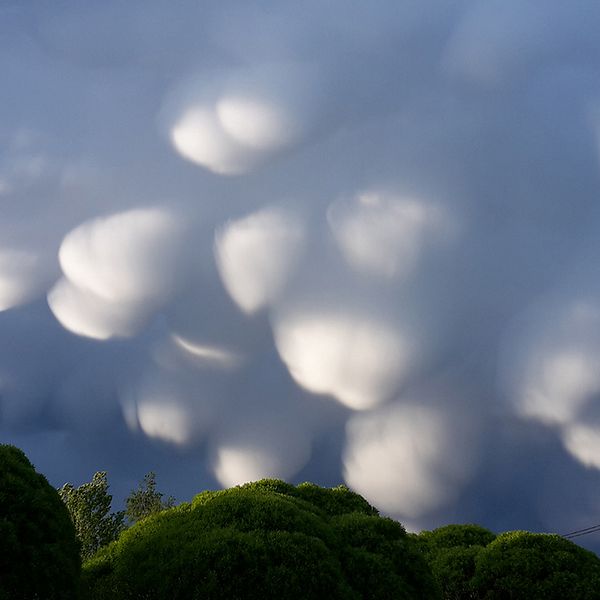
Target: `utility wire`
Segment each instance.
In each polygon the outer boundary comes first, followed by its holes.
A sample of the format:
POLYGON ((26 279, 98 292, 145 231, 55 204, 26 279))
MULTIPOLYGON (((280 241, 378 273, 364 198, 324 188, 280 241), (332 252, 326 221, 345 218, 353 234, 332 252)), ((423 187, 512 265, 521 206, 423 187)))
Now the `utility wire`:
POLYGON ((586 535, 600 531, 600 524, 592 526, 582 529, 573 531, 562 535, 563 538, 570 539, 586 535))

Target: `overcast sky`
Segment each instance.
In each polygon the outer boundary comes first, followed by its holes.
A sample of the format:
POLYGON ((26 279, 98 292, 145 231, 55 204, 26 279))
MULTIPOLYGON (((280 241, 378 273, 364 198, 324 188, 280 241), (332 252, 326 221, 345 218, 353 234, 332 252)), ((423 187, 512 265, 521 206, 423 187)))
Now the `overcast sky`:
MULTIPOLYGON (((343 482, 414 531, 453 522, 478 522, 497 531, 512 529, 565 532, 600 523, 600 36, 600 4, 595 0, 465 0, 293 1, 4 0, 0 9, 0 438, 23 448, 54 485, 88 482, 95 471, 106 470, 118 503, 150 469, 157 472, 160 489, 184 501, 202 489, 228 486, 267 476, 334 486, 343 482)), ((600 551, 600 539, 589 536, 581 542, 600 551)))

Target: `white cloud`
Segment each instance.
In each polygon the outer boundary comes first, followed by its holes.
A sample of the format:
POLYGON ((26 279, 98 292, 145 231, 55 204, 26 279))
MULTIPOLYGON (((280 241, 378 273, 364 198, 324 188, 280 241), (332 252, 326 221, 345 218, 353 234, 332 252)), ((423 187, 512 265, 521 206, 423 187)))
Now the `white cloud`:
POLYGON ((48 294, 49 306, 62 325, 77 334, 100 339, 107 339, 114 336, 127 337, 136 334, 154 311, 158 309, 175 293, 182 282, 187 263, 184 248, 186 232, 180 220, 166 210, 153 209, 138 209, 88 221, 66 235, 60 248, 59 257, 64 276, 48 294))
POLYGON ((390 193, 373 191, 360 194, 351 201, 338 201, 330 206, 327 215, 329 224, 340 249, 349 265, 361 272, 369 273, 385 278, 394 278, 403 279, 410 275, 417 264, 423 249, 438 238, 447 235, 451 228, 448 222, 444 222, 442 211, 437 207, 415 199, 398 196, 390 193))
POLYGON ((229 222, 215 234, 215 257, 220 276, 229 294, 242 310, 249 314, 267 306, 278 298, 299 258, 304 240, 303 224, 295 216, 277 208, 267 208, 239 220, 229 222))
POLYGON ((165 371, 154 363, 139 380, 135 381, 121 393, 121 402, 125 418, 131 430, 140 429, 146 436, 179 446, 189 446, 203 437, 214 423, 219 398, 214 389, 209 392, 203 385, 187 376, 183 370, 165 371))
POLYGON ((575 458, 585 466, 600 469, 600 428, 587 424, 575 423, 567 426, 562 433, 562 439, 566 448, 572 455, 575 458))
POLYGON ((526 418, 531 418, 548 425, 564 426, 575 421, 600 391, 600 338, 597 333, 600 322, 600 312, 590 301, 574 299, 571 295, 548 306, 539 306, 528 321, 527 326, 511 336, 505 350, 507 367, 504 372, 504 378, 510 398, 517 413, 526 418))
POLYGON ((456 496, 471 470, 469 454, 473 450, 469 446, 466 426, 464 430, 440 410, 416 404, 394 404, 373 412, 357 414, 350 419, 347 426, 347 441, 343 456, 345 479, 349 486, 385 512, 411 519, 416 519, 452 501, 456 496))
POLYGON ((406 376, 413 362, 417 350, 412 340, 408 340, 391 324, 372 315, 360 314, 344 311, 340 306, 340 310, 318 311, 294 311, 276 318, 274 324, 275 342, 280 355, 296 382, 313 393, 330 394, 343 404, 357 410, 369 409, 389 399, 406 376))
POLYGON ((65 275, 73 284, 107 301, 132 302, 148 298, 157 299, 167 296, 176 287, 181 276, 181 245, 184 228, 180 219, 168 211, 157 208, 133 210, 91 220, 74 229, 65 236, 59 252, 60 264, 65 275))
POLYGON ((241 69, 226 71, 218 79, 193 78, 172 92, 163 107, 162 119, 166 124, 170 141, 181 156, 214 172, 223 175, 239 175, 250 171, 275 154, 301 141, 313 125, 318 91, 314 74, 305 66, 294 64, 261 64, 241 69))
POLYGON ((212 469, 221 484, 226 487, 269 477, 289 479, 308 462, 311 452, 311 440, 302 423, 302 419, 294 418, 289 415, 267 415, 254 413, 247 415, 244 422, 230 421, 218 435, 213 447, 212 469))
POLYGON ((75 334, 100 340, 105 340, 115 337, 128 337, 134 335, 145 323, 149 313, 136 303, 113 302, 108 301, 74 285, 63 276, 52 288, 47 295, 48 304, 56 319, 67 329, 75 334))

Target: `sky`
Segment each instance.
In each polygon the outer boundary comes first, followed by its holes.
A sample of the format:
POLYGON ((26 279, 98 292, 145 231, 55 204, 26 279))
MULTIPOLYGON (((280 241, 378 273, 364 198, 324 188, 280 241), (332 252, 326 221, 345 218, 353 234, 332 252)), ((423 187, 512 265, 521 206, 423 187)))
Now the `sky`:
MULTIPOLYGON (((293 1, 105 0, 2 0, 0 12, 0 440, 20 446, 55 486, 89 481, 95 471, 107 470, 116 506, 150 469, 164 492, 186 501, 198 492, 269 476, 330 486, 344 483, 413 531, 455 522, 477 522, 496 531, 516 529, 565 533, 600 523, 600 18, 597 0, 465 0, 293 1)), ((600 552, 600 537, 590 535, 577 540, 600 552)))

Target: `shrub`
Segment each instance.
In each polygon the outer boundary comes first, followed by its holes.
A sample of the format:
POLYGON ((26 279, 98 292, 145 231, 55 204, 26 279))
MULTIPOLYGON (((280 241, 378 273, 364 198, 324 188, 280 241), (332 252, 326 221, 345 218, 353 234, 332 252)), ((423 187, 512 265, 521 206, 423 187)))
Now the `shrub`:
POLYGON ((14 446, 0 444, 0 600, 29 600, 33 599, 56 600, 67 600, 76 597, 80 569, 79 546, 75 536, 75 531, 67 510, 56 491, 41 474, 37 473, 23 452, 14 446))
POLYGON ((482 598, 491 600, 509 598, 516 600, 562 600, 566 598, 573 600, 589 600, 598 598, 600 594, 600 559, 594 554, 557 535, 531 533, 523 531, 514 531, 501 534, 479 554, 476 560, 476 570, 473 584, 482 598))
POLYGON ((199 494, 193 501, 148 517, 123 533, 117 541, 98 553, 84 568, 84 582, 90 599, 135 598, 182 600, 193 598, 294 599, 435 598, 435 585, 429 570, 403 529, 398 523, 378 517, 366 501, 343 487, 329 490, 306 484, 296 487, 277 480, 265 480, 226 490, 199 494))
POLYGON ((467 524, 465 525, 449 525, 430 531, 423 531, 417 537, 420 548, 442 592, 444 600, 457 600, 479 598, 472 581, 475 572, 477 556, 497 537, 490 531, 477 525, 467 524))

